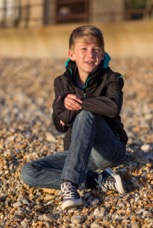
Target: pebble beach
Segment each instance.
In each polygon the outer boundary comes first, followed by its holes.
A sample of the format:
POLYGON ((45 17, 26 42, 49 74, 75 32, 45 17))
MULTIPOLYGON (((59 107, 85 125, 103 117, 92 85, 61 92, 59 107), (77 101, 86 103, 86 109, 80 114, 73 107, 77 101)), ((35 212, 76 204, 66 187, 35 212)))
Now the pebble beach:
POLYGON ((108 191, 104 193, 93 190, 79 190, 84 202, 82 207, 65 211, 61 210, 61 198, 58 190, 30 188, 22 182, 20 174, 22 167, 26 162, 51 154, 63 151, 63 134, 58 133, 53 126, 51 117, 52 103, 54 98, 53 83, 55 78, 64 72, 64 64, 65 60, 31 59, 17 59, 1 58, 0 61, 0 228, 104 228, 153 228, 153 65, 152 58, 132 58, 112 59, 111 64, 112 69, 123 74, 125 83, 124 90, 124 104, 122 110, 122 119, 129 138, 125 160, 122 165, 113 168, 113 170, 121 175, 126 188, 126 193, 122 195, 112 191, 108 191))

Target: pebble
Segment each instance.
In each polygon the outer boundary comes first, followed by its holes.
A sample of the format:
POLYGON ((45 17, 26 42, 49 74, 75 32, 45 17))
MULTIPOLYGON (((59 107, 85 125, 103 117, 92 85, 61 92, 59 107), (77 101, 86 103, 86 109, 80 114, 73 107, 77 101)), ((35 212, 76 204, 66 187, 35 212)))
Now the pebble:
POLYGON ((82 223, 86 220, 85 216, 79 215, 75 215, 71 217, 71 223, 77 224, 81 224, 82 223))
POLYGON ((48 221, 52 221, 50 222, 55 221, 56 221, 55 217, 51 215, 44 214, 43 217, 42 215, 43 220, 48 221))
POLYGON ((44 135, 46 136, 46 140, 49 142, 56 142, 56 138, 53 136, 54 135, 48 132, 44 135))
POLYGON ((151 148, 152 147, 148 144, 144 144, 141 146, 141 150, 145 152, 148 152, 151 148))
POLYGON ((14 208, 19 207, 20 207, 24 204, 20 201, 16 202, 13 204, 13 206, 14 208))
POLYGON ((25 59, 19 58, 15 59, 3 58, 0 59, 0 173, 1 177, 0 200, 1 209, 0 216, 1 221, 0 226, 8 228, 10 227, 39 228, 43 227, 52 228, 58 227, 65 228, 99 228, 103 227, 120 228, 124 227, 139 228, 153 228, 152 209, 153 161, 153 96, 152 58, 133 58, 112 59, 112 68, 116 71, 121 72, 124 76, 124 105, 122 111, 122 118, 129 137, 126 156, 124 164, 114 168, 115 171, 122 175, 127 192, 123 196, 111 191, 101 193, 94 190, 80 190, 80 194, 83 199, 83 206, 78 209, 74 208, 67 211, 61 210, 61 198, 58 191, 53 189, 41 190, 43 189, 30 188, 22 183, 20 172, 23 165, 27 162, 54 153, 63 151, 63 135, 57 132, 53 126, 51 118, 51 105, 54 98, 53 87, 54 78, 59 75, 64 71, 64 60, 55 61, 35 59, 25 59))
POLYGON ((90 204, 91 206, 95 206, 99 204, 100 200, 97 198, 96 198, 92 200, 91 199, 90 204))
POLYGON ((100 228, 101 227, 100 224, 99 224, 95 222, 93 223, 92 223, 90 227, 93 228, 100 228))
POLYGON ((100 207, 102 208, 96 208, 93 213, 94 216, 99 217, 103 217, 104 216, 106 211, 104 207, 100 207))
POLYGON ((23 205, 27 205, 25 204, 29 205, 29 203, 28 199, 24 198, 22 198, 21 201, 23 205))

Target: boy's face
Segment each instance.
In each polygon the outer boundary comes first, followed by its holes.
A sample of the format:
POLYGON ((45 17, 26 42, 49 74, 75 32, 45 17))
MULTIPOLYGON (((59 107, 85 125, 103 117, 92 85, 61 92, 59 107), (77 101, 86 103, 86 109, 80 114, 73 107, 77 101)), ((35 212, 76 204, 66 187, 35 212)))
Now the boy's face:
POLYGON ((73 61, 75 61, 78 68, 80 78, 87 78, 88 74, 93 71, 94 68, 99 65, 103 57, 103 53, 102 48, 100 48, 95 40, 96 39, 91 38, 89 39, 79 38, 75 43, 72 49, 68 51, 69 58, 73 61))

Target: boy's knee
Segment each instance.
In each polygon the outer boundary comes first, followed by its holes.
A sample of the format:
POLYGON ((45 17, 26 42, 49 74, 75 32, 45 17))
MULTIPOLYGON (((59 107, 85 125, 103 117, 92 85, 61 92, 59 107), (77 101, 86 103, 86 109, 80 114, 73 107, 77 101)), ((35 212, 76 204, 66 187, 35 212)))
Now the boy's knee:
POLYGON ((32 173, 33 173, 31 169, 31 163, 26 163, 22 168, 21 173, 21 177, 24 183, 28 185, 31 185, 32 180, 33 176, 32 178, 32 173))
POLYGON ((82 110, 77 116, 79 120, 80 119, 93 118, 94 117, 93 113, 89 112, 91 111, 86 111, 82 110))
POLYGON ((84 125, 86 123, 90 123, 91 125, 94 121, 94 114, 88 111, 86 111, 82 110, 76 117, 75 122, 78 126, 78 124, 84 125))

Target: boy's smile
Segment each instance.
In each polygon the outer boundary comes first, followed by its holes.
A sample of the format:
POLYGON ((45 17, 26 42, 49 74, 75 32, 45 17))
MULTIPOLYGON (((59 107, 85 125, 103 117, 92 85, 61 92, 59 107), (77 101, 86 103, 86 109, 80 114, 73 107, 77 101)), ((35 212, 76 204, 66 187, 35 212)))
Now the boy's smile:
POLYGON ((80 78, 84 83, 90 72, 92 72, 96 66, 98 66, 101 61, 103 57, 103 53, 102 50, 97 44, 94 39, 90 38, 90 40, 88 40, 88 42, 82 38, 81 38, 77 40, 73 49, 69 50, 69 56, 72 61, 75 61, 78 68, 80 78))

